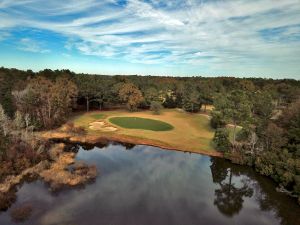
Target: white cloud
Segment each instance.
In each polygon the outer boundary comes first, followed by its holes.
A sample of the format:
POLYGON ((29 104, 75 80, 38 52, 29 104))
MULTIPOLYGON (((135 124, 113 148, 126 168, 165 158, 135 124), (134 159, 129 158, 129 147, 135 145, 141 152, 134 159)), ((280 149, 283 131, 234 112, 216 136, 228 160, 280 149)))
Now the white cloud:
POLYGON ((8 39, 10 36, 9 32, 3 31, 0 30, 0 41, 2 41, 8 39))
POLYGON ((18 50, 19 49, 25 51, 37 53, 49 53, 50 51, 49 49, 45 49, 41 43, 36 41, 29 38, 22 38, 19 42, 18 50))
MULTIPOLYGON (((128 0, 127 5, 119 5, 117 1, 111 0, 85 0, 45 1, 39 0, 17 1, 5 1, 0 1, 0 8, 5 9, 0 15, 2 19, 0 28, 12 28, 20 26, 24 26, 48 30, 62 34, 71 40, 66 45, 67 49, 75 48, 84 54, 112 58, 121 58, 128 61, 148 64, 163 63, 171 64, 185 63, 194 66, 205 64, 212 67, 225 66, 229 68, 238 68, 242 65, 254 65, 258 62, 265 62, 267 66, 273 63, 280 63, 300 61, 300 42, 299 38, 300 28, 300 5, 299 0, 287 0, 283 1, 267 0, 248 1, 244 0, 232 1, 220 1, 204 2, 200 0, 178 1, 166 1, 154 0, 145 2, 140 0, 128 0), (279 27, 286 27, 279 36, 275 36, 270 40, 266 40, 259 31, 279 27)), ((30 43, 25 38, 22 49, 41 53, 39 44, 30 43)))

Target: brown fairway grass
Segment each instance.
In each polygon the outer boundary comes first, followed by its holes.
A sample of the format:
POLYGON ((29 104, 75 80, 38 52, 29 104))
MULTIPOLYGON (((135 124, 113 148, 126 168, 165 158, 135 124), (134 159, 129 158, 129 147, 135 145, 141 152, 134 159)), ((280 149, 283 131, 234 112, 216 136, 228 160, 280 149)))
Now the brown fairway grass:
POLYGON ((77 115, 71 119, 75 126, 81 126, 85 127, 87 131, 87 135, 91 138, 101 137, 113 140, 127 141, 134 144, 147 144, 164 148, 206 154, 208 155, 221 156, 214 148, 212 144, 212 140, 214 133, 209 124, 209 119, 208 115, 187 113, 176 109, 164 109, 160 115, 154 115, 151 111, 129 112, 121 110, 107 111, 94 111, 77 115), (174 129, 167 131, 155 131, 135 129, 128 129, 116 126, 117 125, 111 124, 111 125, 118 128, 117 131, 109 132, 89 129, 89 123, 97 121, 104 121, 110 125, 109 118, 116 116, 121 117, 140 117, 164 121, 174 126, 174 129))

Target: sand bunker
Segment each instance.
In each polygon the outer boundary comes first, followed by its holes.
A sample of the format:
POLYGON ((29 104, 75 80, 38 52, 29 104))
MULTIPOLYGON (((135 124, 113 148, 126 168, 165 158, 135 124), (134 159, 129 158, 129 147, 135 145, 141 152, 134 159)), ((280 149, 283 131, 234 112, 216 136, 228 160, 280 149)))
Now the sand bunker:
POLYGON ((90 124, 89 129, 93 130, 108 131, 106 132, 115 131, 117 130, 117 128, 109 125, 102 121, 96 121, 98 122, 93 122, 89 124, 89 126, 90 124))

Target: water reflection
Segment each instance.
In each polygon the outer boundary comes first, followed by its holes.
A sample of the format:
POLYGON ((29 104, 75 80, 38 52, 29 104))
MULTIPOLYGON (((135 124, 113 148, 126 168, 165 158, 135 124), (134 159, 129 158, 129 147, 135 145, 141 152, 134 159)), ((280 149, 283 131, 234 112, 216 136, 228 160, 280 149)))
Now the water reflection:
POLYGON ((272 213, 278 222, 276 222, 283 225, 300 224, 300 217, 296 214, 300 215, 300 209, 295 200, 282 193, 276 192, 276 184, 268 178, 259 175, 254 170, 247 167, 236 165, 222 159, 216 158, 211 158, 212 165, 210 166, 213 182, 219 184, 220 188, 215 190, 215 195, 216 197, 214 203, 223 214, 229 216, 234 216, 234 214, 238 214, 243 207, 244 198, 251 197, 255 199, 255 203, 259 205, 259 210, 265 213, 272 213), (225 193, 229 193, 229 188, 222 185, 223 182, 227 180, 227 182, 232 183, 232 179, 235 180, 240 178, 241 183, 237 184, 239 185, 238 195, 231 200, 226 198, 228 196, 219 198, 220 192, 223 194, 223 189, 225 193), (239 197, 236 205, 233 205, 234 199, 239 197), (219 201, 221 198, 221 204, 219 201), (222 200, 226 199, 226 201, 222 200))
POLYGON ((212 163, 211 167, 210 165, 213 181, 219 185, 219 188, 215 190, 215 198, 214 203, 217 207, 221 213, 229 217, 231 217, 239 213, 243 206, 243 201, 244 203, 243 197, 252 197, 253 193, 253 189, 249 185, 249 179, 242 179, 239 185, 233 182, 233 176, 240 176, 239 171, 235 171, 234 168, 226 168, 224 160, 220 160, 213 158, 211 158, 212 163))
POLYGON ((87 151, 82 146, 77 146, 72 150, 77 152, 77 159, 96 165, 100 175, 95 182, 80 189, 65 190, 54 195, 50 193, 45 185, 40 181, 24 184, 17 192, 17 201, 10 209, 0 214, 0 224, 15 224, 10 216, 15 209, 25 204, 32 206, 32 212, 26 224, 52 225, 57 224, 112 224, 116 225, 165 224, 261 224, 300 224, 298 217, 300 209, 291 198, 276 192, 274 183, 264 177, 259 176, 249 168, 237 166, 221 159, 207 157, 201 155, 163 150, 147 146, 122 146, 118 144, 109 144, 108 146, 94 147, 89 146, 87 151))

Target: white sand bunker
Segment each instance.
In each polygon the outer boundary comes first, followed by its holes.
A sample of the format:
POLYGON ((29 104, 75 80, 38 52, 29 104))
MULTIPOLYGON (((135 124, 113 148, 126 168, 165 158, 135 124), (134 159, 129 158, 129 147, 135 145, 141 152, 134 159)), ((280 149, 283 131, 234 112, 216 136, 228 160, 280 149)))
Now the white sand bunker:
POLYGON ((116 131, 117 129, 118 128, 109 125, 102 121, 95 121, 97 122, 93 122, 89 124, 89 129, 93 130, 108 131, 116 131))

